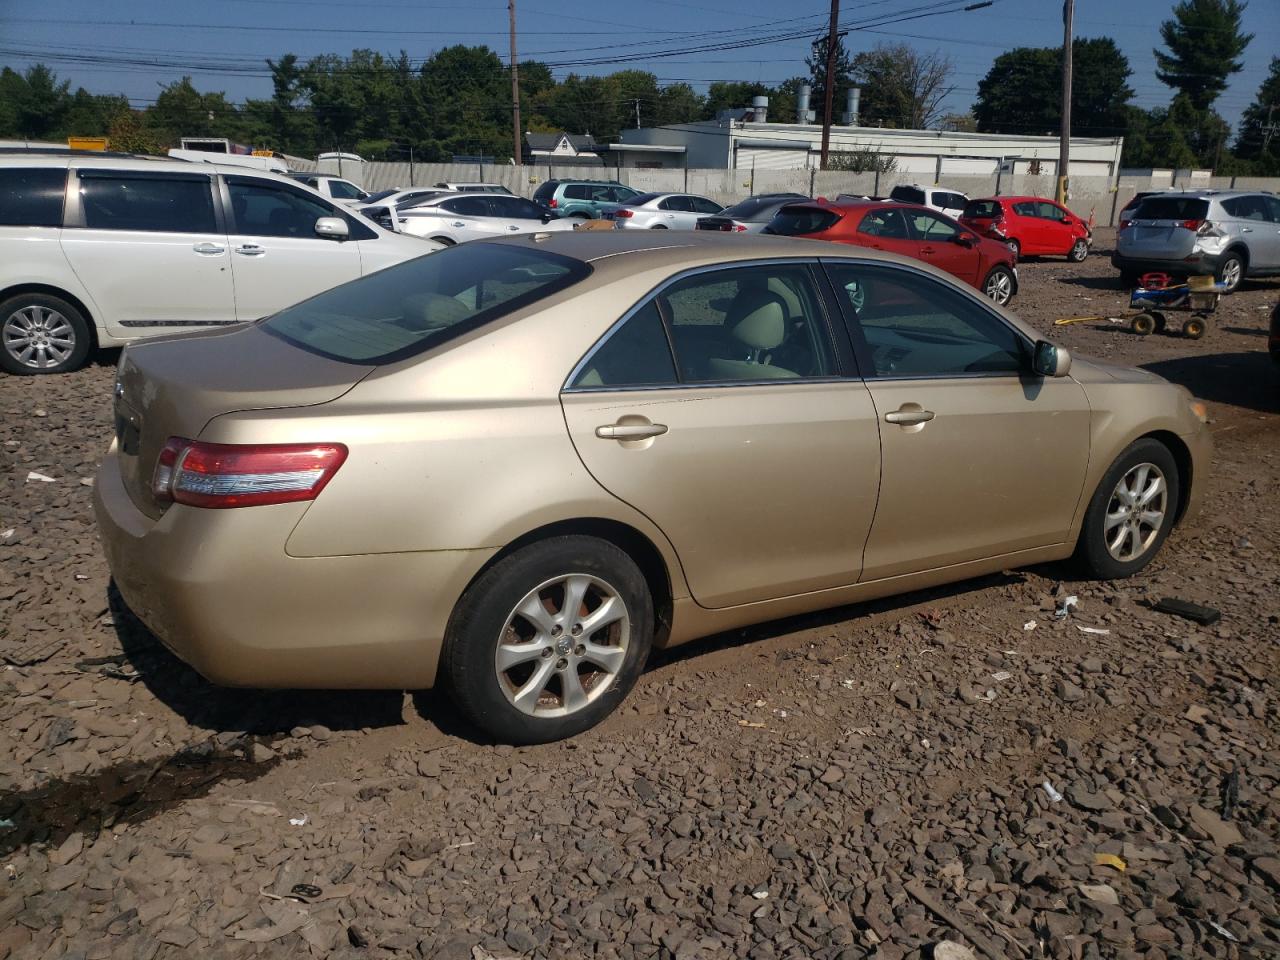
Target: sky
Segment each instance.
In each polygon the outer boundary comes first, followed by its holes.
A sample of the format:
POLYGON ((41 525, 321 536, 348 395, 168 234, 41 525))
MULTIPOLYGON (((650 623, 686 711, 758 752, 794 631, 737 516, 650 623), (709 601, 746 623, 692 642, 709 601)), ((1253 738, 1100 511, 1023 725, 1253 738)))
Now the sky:
MULTIPOLYGON (((451 43, 488 44, 506 60, 508 45, 507 6, 500 0, 217 0, 191 0, 87 2, 83 0, 0 0, 0 64, 20 69, 43 59, 63 78, 96 93, 124 93, 138 108, 153 102, 163 84, 188 73, 200 90, 224 90, 233 101, 270 96, 271 84, 263 59, 293 52, 302 57, 366 47, 394 55, 402 49, 418 60, 451 43)), ((663 84, 684 80, 703 93, 713 80, 777 82, 802 73, 812 39, 826 28, 830 7, 824 0, 695 0, 517 0, 519 58, 556 62, 555 75, 605 73, 625 67, 652 70, 663 84), (712 49, 746 39, 770 41, 738 49, 712 49), (676 56, 654 57, 654 51, 683 48, 676 56)), ((1061 44, 1061 0, 998 0, 984 9, 955 12, 966 0, 842 0, 841 21, 852 54, 886 41, 904 41, 925 52, 943 51, 954 61, 953 88, 945 103, 946 112, 966 112, 993 58, 1011 47, 1061 44)), ((1174 0, 1076 0, 1075 31, 1077 37, 1112 37, 1130 59, 1135 103, 1146 108, 1166 104, 1172 94, 1155 76, 1152 49, 1160 45, 1159 23, 1169 16, 1174 0)), ((1215 106, 1234 126, 1266 75, 1270 56, 1280 54, 1280 0, 1249 0, 1245 28, 1256 35, 1245 54, 1245 65, 1215 106)))

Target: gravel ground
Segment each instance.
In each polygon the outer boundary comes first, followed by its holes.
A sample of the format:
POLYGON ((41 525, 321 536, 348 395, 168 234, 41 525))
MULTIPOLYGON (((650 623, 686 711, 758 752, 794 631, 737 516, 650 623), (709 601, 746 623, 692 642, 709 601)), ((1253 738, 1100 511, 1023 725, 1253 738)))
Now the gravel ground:
POLYGON ((1210 400, 1218 447, 1205 513, 1175 534, 1145 574, 1121 583, 1074 582, 1060 567, 1035 568, 719 636, 657 658, 619 714, 576 741, 521 750, 479 742, 437 694, 250 693, 213 688, 165 652, 112 596, 92 524, 90 478, 109 437, 112 357, 66 378, 0 379, 0 820, 0 958, 304 957, 549 958, 933 958, 1260 957, 1280 954, 1280 726, 1275 682, 1280 661, 1280 455, 1280 378, 1265 357, 1265 323, 1280 284, 1255 282, 1227 300, 1204 340, 1136 336, 1105 320, 1053 329, 1056 317, 1127 312, 1100 233, 1100 251, 1082 265, 1036 260, 1021 265, 1020 314, 1077 352, 1150 367, 1210 400), (1158 596, 1177 596, 1221 609, 1221 623, 1206 628, 1149 609, 1158 596), (1080 603, 1064 621, 1052 612, 1071 593, 1080 603))

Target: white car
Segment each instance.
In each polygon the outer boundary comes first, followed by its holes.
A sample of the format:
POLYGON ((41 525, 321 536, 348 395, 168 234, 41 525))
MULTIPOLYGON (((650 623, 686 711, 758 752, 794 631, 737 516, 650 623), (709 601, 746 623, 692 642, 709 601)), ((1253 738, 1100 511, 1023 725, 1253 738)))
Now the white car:
POLYGON ((470 192, 493 193, 507 195, 513 195, 509 189, 499 184, 483 182, 440 182, 435 184, 435 188, 455 192, 470 192))
POLYGON ((468 241, 528 232, 573 230, 574 222, 557 218, 530 200, 513 196, 473 192, 444 194, 398 208, 397 218, 400 231, 411 236, 427 238, 446 245, 468 241))
POLYGON ((616 229, 672 229, 695 230, 699 218, 719 214, 725 208, 720 204, 702 196, 671 193, 645 193, 617 206, 605 209, 602 216, 613 221, 616 229))
POLYGON ((19 374, 61 373, 82 365, 95 347, 117 347, 139 339, 258 319, 336 285, 439 248, 383 231, 363 217, 282 176, 235 165, 34 150, 0 155, 0 369, 19 374))
POLYGON ((290 173, 289 177, 313 189, 322 196, 348 206, 357 206, 365 203, 368 195, 364 190, 350 181, 340 177, 328 175, 305 173, 290 173))
POLYGON ((889 199, 896 201, 921 205, 938 211, 955 218, 960 216, 968 202, 969 198, 964 193, 935 186, 925 186, 917 184, 895 186, 890 193, 889 199))
POLYGON ((437 196, 451 192, 435 187, 415 187, 382 191, 369 195, 355 209, 361 214, 377 223, 385 229, 400 232, 398 218, 392 214, 400 208, 437 196))

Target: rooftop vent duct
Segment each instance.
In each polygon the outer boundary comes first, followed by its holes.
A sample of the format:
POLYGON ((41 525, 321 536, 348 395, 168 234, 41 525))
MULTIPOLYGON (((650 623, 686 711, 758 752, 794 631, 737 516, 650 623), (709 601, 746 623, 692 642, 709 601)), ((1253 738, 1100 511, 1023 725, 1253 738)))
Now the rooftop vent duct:
POLYGON ((808 83, 800 85, 797 98, 797 109, 796 122, 799 124, 806 124, 811 123, 815 120, 814 113, 810 108, 810 103, 812 92, 812 88, 808 83))
POLYGON ((859 121, 860 101, 860 87, 850 87, 847 93, 846 109, 843 119, 844 126, 857 126, 859 121))
POLYGON ((766 96, 755 96, 752 101, 752 106, 753 122, 760 123, 767 123, 768 99, 766 96))

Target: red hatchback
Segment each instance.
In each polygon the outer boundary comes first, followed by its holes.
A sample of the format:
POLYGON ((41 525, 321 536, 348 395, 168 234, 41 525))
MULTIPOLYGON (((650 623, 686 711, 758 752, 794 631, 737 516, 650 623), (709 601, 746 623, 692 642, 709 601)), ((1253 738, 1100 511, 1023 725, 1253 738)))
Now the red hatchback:
POLYGON ((1027 196, 1002 196, 970 201, 959 218, 960 222, 986 237, 1008 244, 1015 256, 1064 255, 1072 262, 1081 262, 1088 256, 1093 234, 1087 223, 1066 208, 1052 201, 1027 196))
POLYGON ((764 232, 832 241, 891 252, 921 260, 949 273, 978 289, 999 305, 1007 305, 1016 293, 1018 284, 1014 255, 1006 244, 985 238, 943 214, 915 204, 873 201, 833 202, 819 200, 790 204, 780 209, 764 232))

